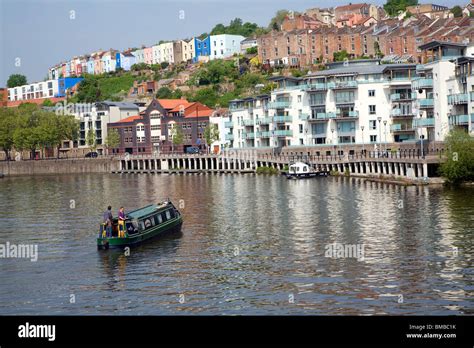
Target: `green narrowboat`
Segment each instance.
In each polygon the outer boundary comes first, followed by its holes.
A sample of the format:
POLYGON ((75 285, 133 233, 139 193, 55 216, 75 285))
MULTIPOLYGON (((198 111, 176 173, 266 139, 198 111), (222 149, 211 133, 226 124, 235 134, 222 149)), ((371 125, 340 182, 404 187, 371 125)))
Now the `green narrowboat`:
POLYGON ((108 237, 105 224, 101 224, 99 230, 99 236, 97 240, 98 249, 120 248, 137 245, 145 241, 166 233, 175 232, 179 232, 182 224, 182 218, 181 214, 169 200, 158 204, 152 204, 130 212, 125 217, 125 221, 119 224, 118 218, 114 218, 112 224, 112 235, 108 237))

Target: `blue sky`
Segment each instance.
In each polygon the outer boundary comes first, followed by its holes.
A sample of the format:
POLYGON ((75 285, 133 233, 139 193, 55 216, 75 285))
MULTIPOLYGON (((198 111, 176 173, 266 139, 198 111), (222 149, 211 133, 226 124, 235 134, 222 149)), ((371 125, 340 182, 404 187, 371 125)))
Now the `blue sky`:
MULTIPOLYGON (((29 83, 42 80, 46 77, 49 67, 63 60, 96 50, 113 48, 121 50, 131 47, 154 44, 161 40, 170 40, 191 37, 209 31, 218 23, 228 24, 232 18, 238 17, 245 21, 254 22, 265 27, 278 9, 301 11, 308 8, 334 6, 350 3, 349 1, 337 0, 331 2, 315 0, 153 0, 0 0, 0 86, 4 86, 9 75, 15 73, 26 74, 29 83), (180 11, 184 11, 184 19, 180 19, 180 11)), ((444 0, 438 4, 448 6, 464 3, 457 0, 444 0)), ((382 4, 386 1, 374 1, 373 4, 382 4)))

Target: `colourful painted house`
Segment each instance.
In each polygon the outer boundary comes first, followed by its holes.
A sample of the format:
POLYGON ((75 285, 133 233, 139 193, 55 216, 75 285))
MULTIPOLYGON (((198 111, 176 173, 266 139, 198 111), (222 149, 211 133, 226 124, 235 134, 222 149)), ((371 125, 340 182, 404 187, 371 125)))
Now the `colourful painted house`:
POLYGON ((152 47, 147 47, 143 49, 144 57, 144 62, 147 64, 153 64, 153 51, 152 47))
POLYGON ((196 62, 200 60, 200 58, 209 57, 210 53, 210 38, 209 36, 202 40, 196 37, 194 40, 195 54, 194 58, 193 56, 193 61, 196 62))

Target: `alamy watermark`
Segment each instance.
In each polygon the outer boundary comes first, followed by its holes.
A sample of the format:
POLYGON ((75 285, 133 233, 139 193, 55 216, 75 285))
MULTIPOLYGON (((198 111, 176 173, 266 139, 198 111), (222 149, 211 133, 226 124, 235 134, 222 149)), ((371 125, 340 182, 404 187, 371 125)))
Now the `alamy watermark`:
POLYGON ((330 258, 355 258, 359 261, 364 261, 364 244, 351 244, 333 243, 325 245, 325 257, 330 258))
POLYGON ((32 262, 36 262, 38 259, 38 244, 13 244, 7 241, 5 244, 0 244, 0 258, 29 258, 32 262))

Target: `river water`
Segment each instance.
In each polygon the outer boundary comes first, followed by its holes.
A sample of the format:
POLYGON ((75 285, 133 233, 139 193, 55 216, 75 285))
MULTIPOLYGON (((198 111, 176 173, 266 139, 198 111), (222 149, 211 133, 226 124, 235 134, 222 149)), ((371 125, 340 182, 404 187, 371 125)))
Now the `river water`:
POLYGON ((351 178, 321 178, 293 181, 277 176, 231 175, 199 175, 194 176, 90 174, 7 178, 0 179, 0 244, 38 244, 38 259, 0 258, 0 314, 86 314, 164 315, 187 314, 338 315, 421 314, 438 315, 473 314, 474 202, 474 188, 450 189, 442 187, 403 187, 351 178), (121 204, 131 210, 168 197, 180 207, 184 220, 181 234, 170 235, 132 249, 127 257, 123 251, 97 251, 95 238, 102 214, 108 204, 112 204, 114 215, 121 204), (328 246, 333 243, 360 248, 358 254, 327 254, 328 246))

